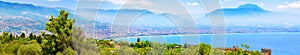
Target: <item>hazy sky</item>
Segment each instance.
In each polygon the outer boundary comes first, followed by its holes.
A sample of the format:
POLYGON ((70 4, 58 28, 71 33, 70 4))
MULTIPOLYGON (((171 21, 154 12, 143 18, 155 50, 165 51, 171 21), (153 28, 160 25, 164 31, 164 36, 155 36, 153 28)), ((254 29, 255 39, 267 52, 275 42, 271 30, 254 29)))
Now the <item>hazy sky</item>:
MULTIPOLYGON (((105 10, 112 9, 116 10, 119 9, 139 9, 148 10, 155 13, 161 13, 180 14, 185 14, 188 12, 193 18, 197 18, 202 17, 203 14, 205 14, 203 6, 200 0, 104 0, 101 7, 98 8, 103 9, 107 9, 105 10)), ((299 14, 300 12, 300 0, 220 0, 220 3, 223 8, 235 8, 241 5, 246 4, 255 4, 259 6, 264 9, 274 12, 286 13, 299 14)), ((32 4, 37 6, 54 7, 61 7, 65 8, 72 9, 72 10, 76 8, 78 2, 79 4, 81 3, 77 1, 79 0, 0 0, 1 1, 17 3, 21 3, 32 4)), ((287 24, 285 23, 289 24, 290 21, 292 25, 292 22, 299 24, 300 24, 297 20, 298 20, 298 17, 296 16, 292 16, 293 18, 297 18, 295 19, 285 19, 290 16, 282 16, 281 18, 277 19, 266 19, 268 20, 272 20, 272 22, 271 23, 277 20, 278 22, 276 23, 287 24)), ((96 1, 100 2, 100 0, 87 0, 90 1, 96 1)), ((185 17, 190 15, 183 15, 180 17, 185 17)), ((271 18, 278 18, 277 15, 273 15, 276 16, 271 18)), ((86 5, 82 7, 86 7, 85 6, 89 7, 90 6, 86 5)), ((94 2, 90 3, 86 2, 88 3, 85 4, 91 4, 94 2)), ((99 7, 91 7, 99 9, 97 8, 99 7)), ((255 20, 259 20, 261 19, 257 19, 255 20)), ((264 20, 261 22, 265 22, 264 20)), ((234 21, 236 20, 231 20, 234 21)))
MULTIPOLYGON (((258 5, 263 8, 271 11, 282 12, 300 12, 299 10, 300 8, 300 0, 220 0, 222 5, 222 7, 236 7, 243 4, 254 4, 258 5)), ((76 7, 77 1, 78 0, 0 0, 3 1, 16 3, 20 3, 33 4, 38 6, 55 7, 62 7, 70 9, 74 9, 76 7)), ((203 9, 201 3, 197 2, 201 0, 176 0, 178 1, 185 7, 193 14, 196 14, 201 13, 201 9, 203 9)), ((104 0, 103 7, 102 5, 101 9, 116 9, 120 8, 120 6, 124 4, 127 0, 104 0)), ((127 2, 128 4, 137 5, 144 6, 145 5, 150 5, 154 3, 147 0, 135 0, 133 1, 127 2)), ((164 3, 168 4, 168 1, 162 1, 162 3, 164 3)), ((139 9, 139 7, 137 6, 137 8, 132 8, 135 9, 139 9)))

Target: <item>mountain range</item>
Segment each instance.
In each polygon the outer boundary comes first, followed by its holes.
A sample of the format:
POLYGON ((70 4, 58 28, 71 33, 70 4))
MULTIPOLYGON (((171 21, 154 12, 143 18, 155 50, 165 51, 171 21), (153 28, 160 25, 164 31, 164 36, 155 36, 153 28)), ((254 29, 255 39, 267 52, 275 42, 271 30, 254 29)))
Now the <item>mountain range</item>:
MULTIPOLYGON (((62 8, 51 8, 39 6, 37 6, 30 4, 25 4, 13 3, 0 1, 0 11, 1 9, 0 14, 2 16, 21 16, 30 18, 38 22, 45 23, 45 21, 47 21, 46 17, 52 15, 57 15, 58 11, 62 8)), ((67 10, 69 9, 65 9, 63 10, 67 10)))
MULTIPOLYGON (((300 19, 295 17, 297 16, 292 14, 287 14, 269 11, 262 8, 254 4, 245 4, 235 8, 226 8, 216 9, 215 11, 205 14, 208 15, 216 15, 221 13, 219 12, 224 12, 225 21, 226 21, 228 25, 245 24, 283 24, 289 22, 287 23, 294 24, 300 24, 299 22, 294 20, 294 19, 298 19, 299 20, 300 19)), ((53 8, 38 6, 33 5, 29 4, 23 4, 6 2, 0 1, 0 16, 22 16, 30 18, 35 21, 43 24, 46 23, 48 17, 51 15, 57 16, 60 9, 66 10, 71 12, 71 16, 77 16, 73 14, 74 10, 72 10, 64 8, 53 8)), ((139 10, 131 9, 111 10, 103 10, 99 9, 98 12, 97 18, 93 20, 89 20, 85 18, 77 17, 75 19, 80 21, 85 20, 81 23, 88 22, 97 22, 110 23, 114 19, 114 15, 115 15, 120 11, 124 11, 129 12, 126 14, 130 14, 134 12, 144 12, 146 13, 138 18, 133 24, 138 24, 142 23, 142 25, 147 25, 151 24, 156 25, 162 25, 160 24, 167 25, 174 25, 171 20, 167 17, 164 15, 170 15, 169 13, 157 14, 154 12, 149 11, 151 10, 139 10), (154 21, 149 21, 149 20, 153 20, 154 21)), ((204 15, 203 17, 199 18, 195 18, 195 22, 199 25, 205 24, 209 24, 209 20, 208 20, 207 16, 204 15)))
POLYGON ((287 23, 291 24, 296 25, 300 24, 300 23, 294 20, 300 19, 300 18, 296 17, 300 15, 295 14, 291 14, 285 13, 277 12, 266 10, 262 8, 257 5, 253 4, 243 4, 245 5, 241 5, 236 8, 226 8, 216 9, 216 10, 209 13, 202 17, 194 19, 198 22, 202 22, 198 24, 200 25, 209 24, 209 20, 208 15, 223 15, 225 19, 226 25, 230 26, 239 25, 288 25, 285 23, 287 23))

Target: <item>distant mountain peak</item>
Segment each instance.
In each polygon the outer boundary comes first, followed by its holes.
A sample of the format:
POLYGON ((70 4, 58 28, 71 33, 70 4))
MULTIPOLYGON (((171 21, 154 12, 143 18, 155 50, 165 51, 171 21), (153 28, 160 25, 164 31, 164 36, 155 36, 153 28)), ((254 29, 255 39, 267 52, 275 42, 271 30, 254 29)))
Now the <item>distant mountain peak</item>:
POLYGON ((245 5, 241 5, 236 8, 226 8, 218 9, 208 14, 211 15, 220 14, 224 12, 224 15, 229 16, 234 15, 232 16, 245 15, 260 14, 266 14, 270 12, 270 11, 265 10, 257 5, 253 4, 243 4, 245 5))
POLYGON ((262 8, 257 5, 253 4, 243 4, 245 5, 241 5, 237 8, 247 8, 247 9, 251 8, 262 9, 262 8))

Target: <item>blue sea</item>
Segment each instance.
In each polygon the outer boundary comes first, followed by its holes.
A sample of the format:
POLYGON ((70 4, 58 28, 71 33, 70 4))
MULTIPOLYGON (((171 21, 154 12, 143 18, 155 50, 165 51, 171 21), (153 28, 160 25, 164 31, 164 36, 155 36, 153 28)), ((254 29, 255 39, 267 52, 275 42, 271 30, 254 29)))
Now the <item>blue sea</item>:
MULTIPOLYGON (((261 48, 268 48, 272 49, 272 55, 299 55, 300 53, 300 33, 296 32, 297 33, 281 32, 279 33, 236 33, 228 34, 224 35, 227 37, 223 40, 219 40, 222 41, 224 41, 226 47, 239 46, 242 44, 245 44, 250 45, 250 50, 256 50, 260 51, 261 48)), ((202 42, 204 42, 210 44, 211 44, 213 34, 195 34, 191 35, 171 35, 153 36, 140 36, 139 38, 142 40, 150 40, 151 42, 170 43, 185 44, 183 43, 194 44, 198 44, 202 42)), ((127 38, 116 38, 115 40, 123 41, 127 41, 132 43, 136 41, 138 37, 131 37, 127 38)))

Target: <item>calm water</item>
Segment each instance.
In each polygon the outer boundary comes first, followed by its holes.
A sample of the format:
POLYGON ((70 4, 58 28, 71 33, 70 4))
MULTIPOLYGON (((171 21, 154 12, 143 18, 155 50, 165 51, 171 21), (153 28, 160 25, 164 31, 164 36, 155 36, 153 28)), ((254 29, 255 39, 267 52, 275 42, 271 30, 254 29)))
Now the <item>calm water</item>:
MULTIPOLYGON (((272 49, 272 54, 275 55, 299 55, 300 53, 300 33, 252 33, 248 34, 226 34, 226 47, 231 47, 237 45, 244 44, 242 43, 250 45, 250 49, 252 50, 256 50, 260 51, 261 48, 268 48, 272 49)), ((203 42, 210 44, 212 35, 210 34, 200 34, 198 35, 174 35, 156 36, 146 36, 140 37, 142 41, 143 40, 149 40, 153 42, 168 43, 174 43, 181 44, 185 43, 192 44, 197 44, 203 42)), ((119 38, 115 40, 121 40, 131 42, 136 42, 137 38, 135 37, 131 37, 133 38, 119 38)))

